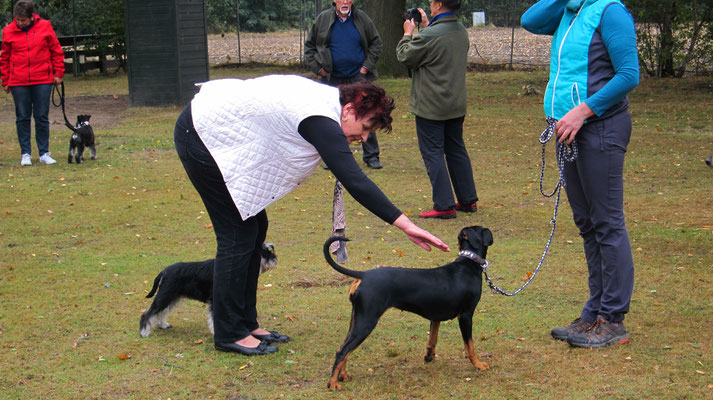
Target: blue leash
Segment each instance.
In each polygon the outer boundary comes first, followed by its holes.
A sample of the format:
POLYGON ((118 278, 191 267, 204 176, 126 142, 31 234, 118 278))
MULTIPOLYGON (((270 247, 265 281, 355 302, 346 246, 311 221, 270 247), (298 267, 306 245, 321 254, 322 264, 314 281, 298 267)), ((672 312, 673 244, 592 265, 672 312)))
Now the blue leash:
POLYGON ((543 186, 545 167, 545 161, 546 145, 555 134, 556 119, 547 116, 547 128, 540 134, 539 141, 542 145, 542 163, 540 181, 539 183, 541 195, 548 198, 556 195, 553 216, 551 220, 552 228, 544 250, 537 267, 524 284, 518 289, 510 293, 495 285, 487 274, 488 262, 482 267, 487 283, 491 290, 500 294, 507 296, 514 296, 523 290, 533 280, 543 264, 551 244, 555 231, 561 192, 562 188, 566 186, 564 171, 565 162, 574 162, 578 156, 578 149, 576 141, 569 145, 556 145, 556 157, 559 173, 559 178, 554 188, 551 193, 545 193, 543 186))

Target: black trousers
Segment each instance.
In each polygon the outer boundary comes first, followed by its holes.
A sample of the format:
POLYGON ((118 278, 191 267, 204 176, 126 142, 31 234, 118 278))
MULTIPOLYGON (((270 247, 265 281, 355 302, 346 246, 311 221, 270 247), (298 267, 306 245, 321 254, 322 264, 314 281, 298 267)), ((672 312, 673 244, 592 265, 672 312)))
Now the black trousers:
POLYGON ((419 148, 432 186, 433 209, 439 211, 455 209, 454 190, 457 201, 464 205, 474 204, 478 199, 473 176, 471 162, 463 140, 463 127, 464 117, 446 120, 432 120, 416 116, 416 124, 419 148))
POLYGON ((243 221, 228 191, 218 166, 198 135, 193 126, 189 104, 179 117, 174 130, 175 147, 190 180, 198 192, 206 208, 212 222, 217 242, 217 247, 214 267, 212 308, 214 327, 214 341, 220 343, 233 342, 249 336, 252 331, 258 328, 256 304, 256 296, 260 262, 260 250, 265 239, 268 227, 267 215, 264 210, 253 217, 243 221))
MULTIPOLYGON (((379 160, 380 151, 377 137, 375 132, 370 132, 370 133, 366 142, 362 142, 363 157, 363 161, 367 162, 372 159, 379 160)), ((366 80, 363 74, 359 73, 352 78, 341 78, 331 77, 328 79, 325 77, 322 78, 322 82, 331 86, 336 86, 353 83, 366 80)))

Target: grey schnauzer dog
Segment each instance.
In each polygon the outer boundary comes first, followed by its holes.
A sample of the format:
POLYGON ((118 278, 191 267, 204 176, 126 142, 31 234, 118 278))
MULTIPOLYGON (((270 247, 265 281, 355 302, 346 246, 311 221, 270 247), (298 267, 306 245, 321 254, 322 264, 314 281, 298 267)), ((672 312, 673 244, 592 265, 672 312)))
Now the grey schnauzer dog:
POLYGON ((74 158, 77 164, 83 163, 85 147, 88 147, 90 152, 90 157, 93 161, 96 159, 95 136, 94 132, 89 122, 91 115, 77 115, 77 122, 74 128, 72 128, 73 132, 70 139, 68 158, 68 163, 72 164, 72 159, 74 158))
MULTIPOLYGON (((140 321, 140 336, 145 338, 150 335, 152 327, 157 327, 161 329, 167 329, 172 326, 167 321, 168 316, 180 303, 182 299, 187 298, 208 304, 208 325, 211 333, 214 333, 212 314, 213 282, 213 274, 214 258, 205 261, 193 262, 181 262, 170 265, 160 272, 156 277, 152 288, 145 298, 151 298, 159 291, 149 309, 142 314, 140 321)), ((260 273, 263 273, 275 267, 277 263, 277 257, 274 250, 274 246, 270 243, 262 243, 260 273)))

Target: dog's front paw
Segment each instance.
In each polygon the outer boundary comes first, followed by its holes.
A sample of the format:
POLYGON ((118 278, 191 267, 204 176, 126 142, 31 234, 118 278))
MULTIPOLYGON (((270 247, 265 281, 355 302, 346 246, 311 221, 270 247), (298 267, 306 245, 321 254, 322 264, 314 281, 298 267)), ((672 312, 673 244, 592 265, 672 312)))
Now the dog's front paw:
POLYGON ((479 370, 482 371, 489 370, 490 368, 489 364, 488 364, 484 362, 477 361, 472 364, 479 370))
POLYGON ((330 391, 339 391, 341 390, 341 386, 340 384, 336 382, 332 382, 332 380, 330 380, 327 386, 330 391))
POLYGON ((435 358, 435 351, 429 348, 429 350, 428 348, 424 357, 424 361, 427 363, 432 362, 435 358))

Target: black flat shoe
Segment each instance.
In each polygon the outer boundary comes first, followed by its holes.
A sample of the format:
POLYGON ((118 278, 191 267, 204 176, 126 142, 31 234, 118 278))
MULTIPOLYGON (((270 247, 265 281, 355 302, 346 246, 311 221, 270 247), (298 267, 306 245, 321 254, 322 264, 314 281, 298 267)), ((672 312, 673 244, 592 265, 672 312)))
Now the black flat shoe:
POLYGON ((270 346, 268 342, 262 339, 260 343, 256 348, 251 348, 240 345, 233 342, 223 343, 214 343, 214 347, 218 350, 228 352, 232 352, 237 353, 248 356, 257 355, 264 355, 273 353, 279 350, 277 346, 270 346))
POLYGON ((286 335, 281 334, 276 331, 269 331, 269 334, 263 335, 252 334, 252 336, 262 341, 266 341, 269 343, 286 343, 290 341, 290 337, 286 335))

